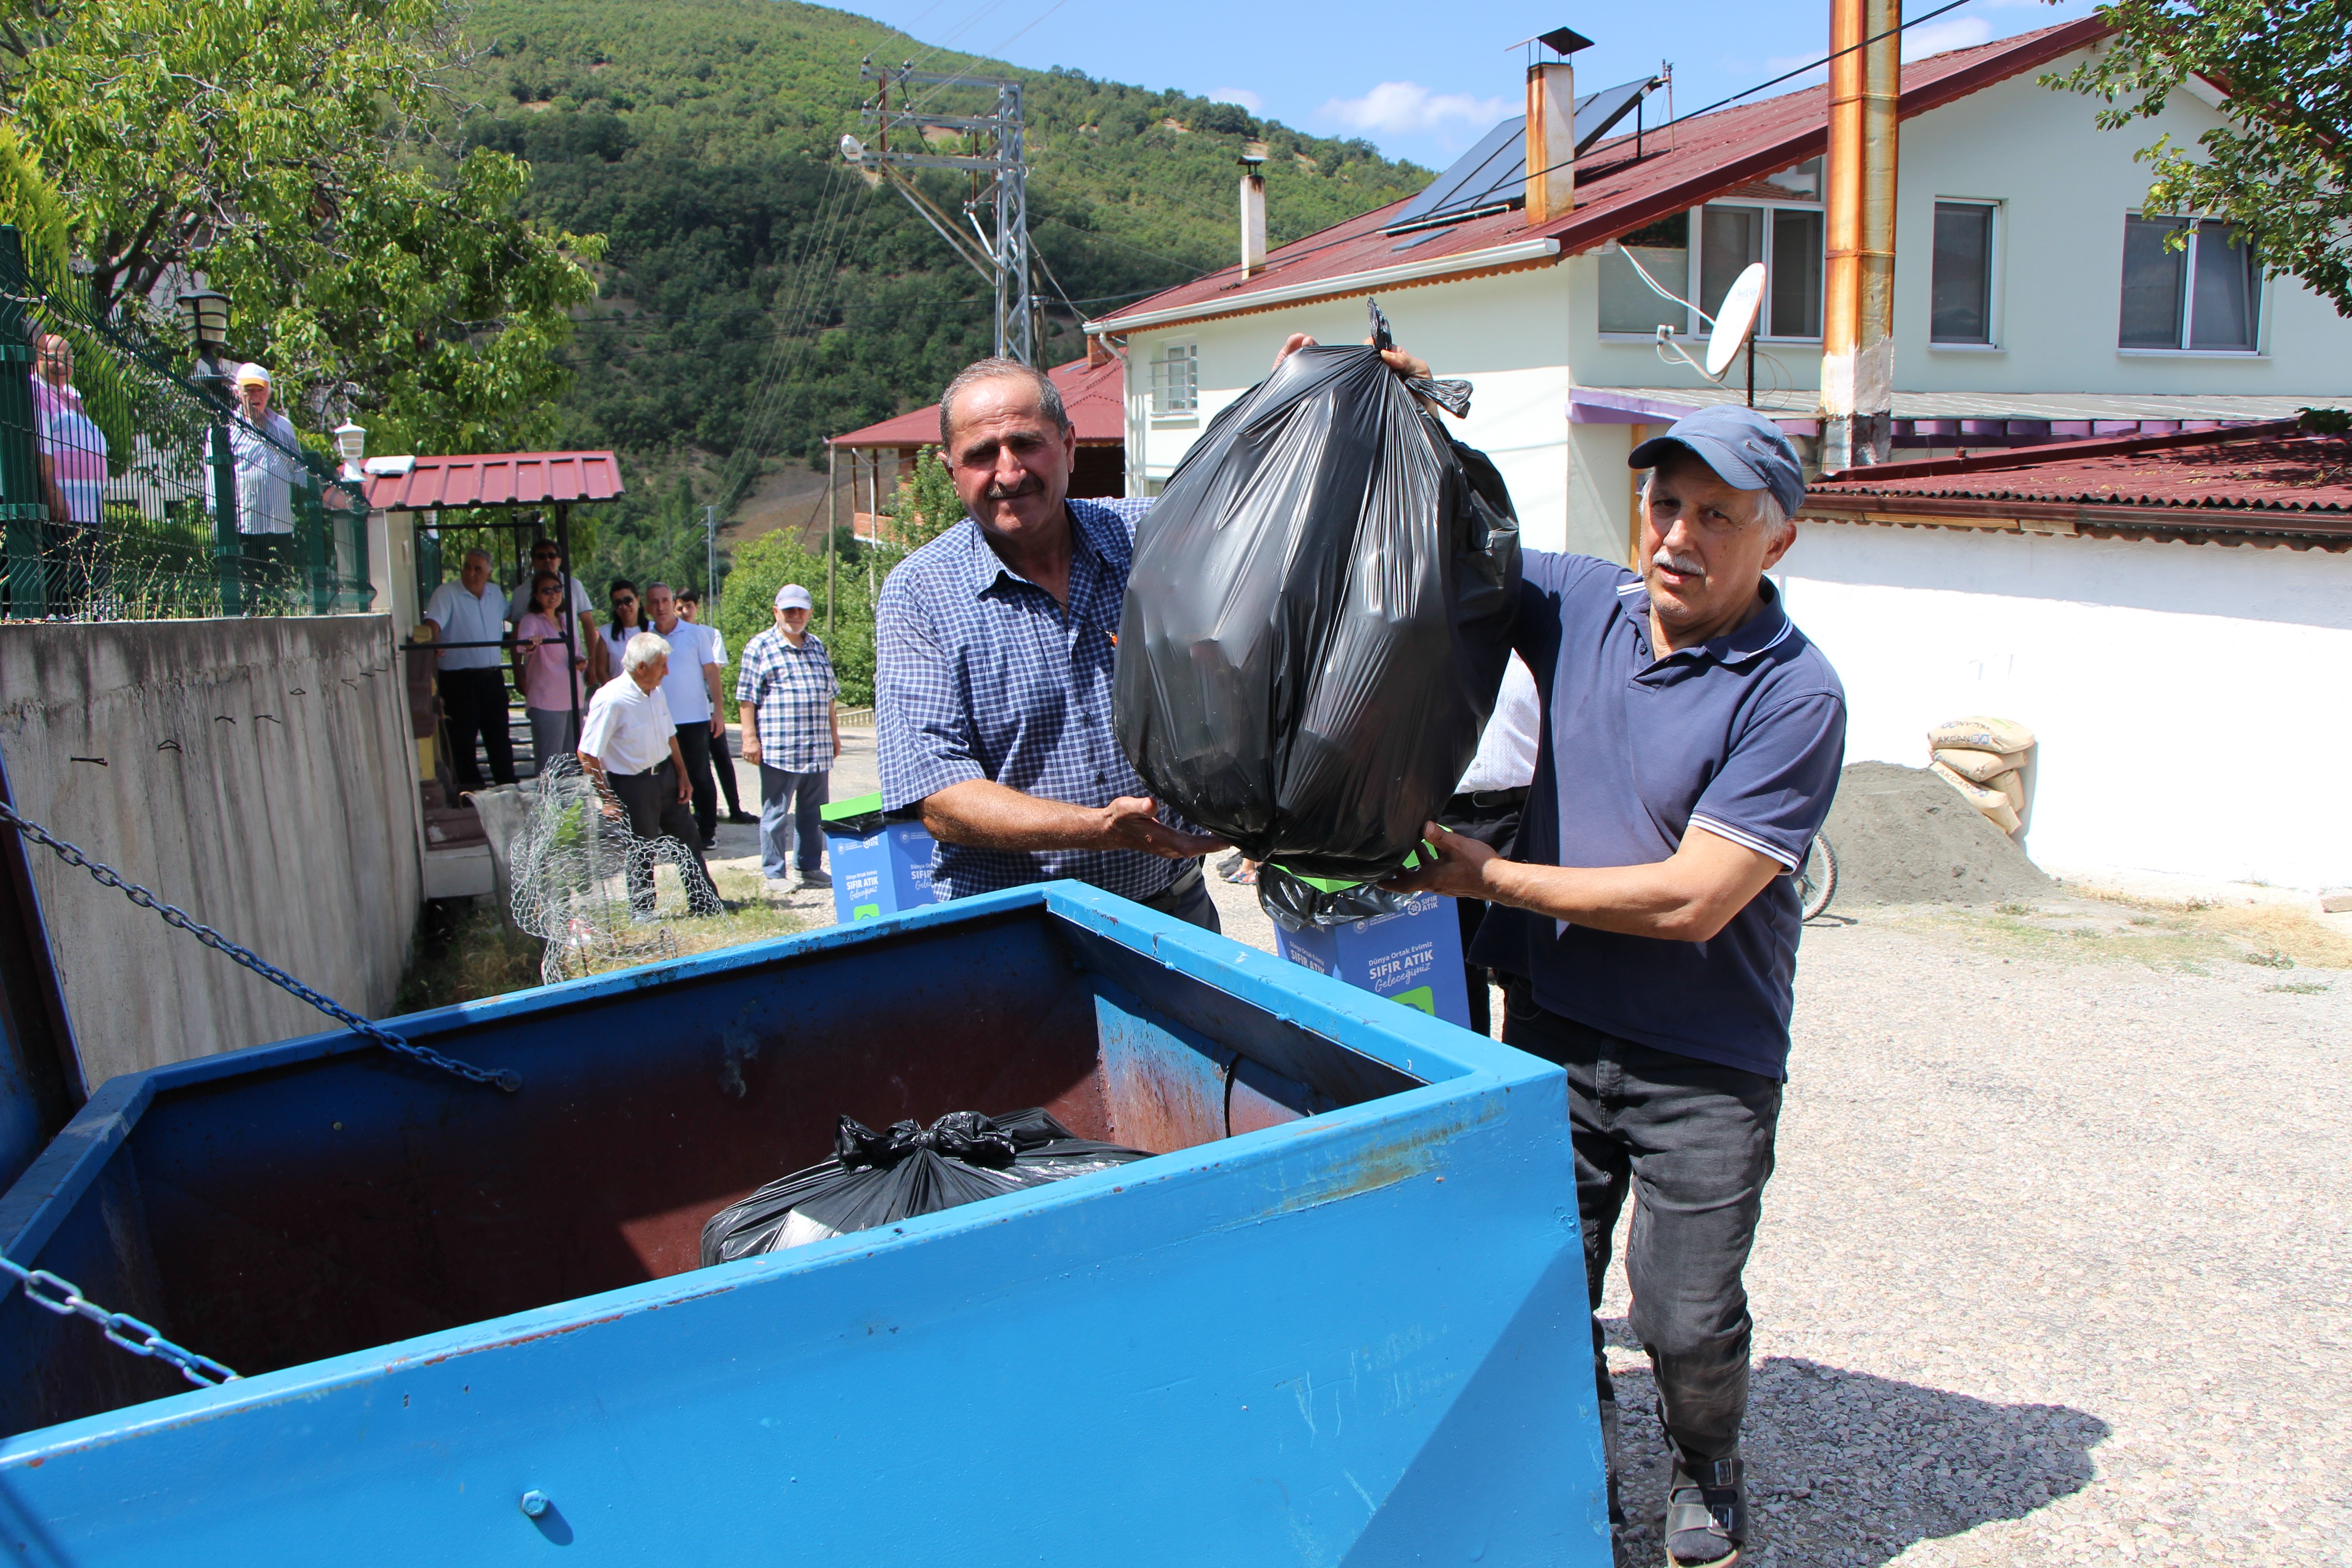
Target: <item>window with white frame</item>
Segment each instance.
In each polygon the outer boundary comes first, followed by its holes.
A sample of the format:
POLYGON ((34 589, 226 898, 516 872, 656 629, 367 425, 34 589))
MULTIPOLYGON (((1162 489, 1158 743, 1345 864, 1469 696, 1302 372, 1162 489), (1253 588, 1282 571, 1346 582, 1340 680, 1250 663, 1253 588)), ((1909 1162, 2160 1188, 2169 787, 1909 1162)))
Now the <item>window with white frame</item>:
POLYGON ((1680 336, 1705 330, 1683 310, 1648 289, 1634 268, 1633 260, 1663 287, 1696 303, 1711 317, 1739 274, 1750 264, 1763 263, 1768 274, 1757 335, 1766 339, 1816 340, 1821 336, 1824 226, 1820 201, 1821 159, 1776 174, 1748 190, 1774 192, 1771 197, 1717 202, 1658 221, 1622 238, 1620 252, 1601 257, 1598 300, 1601 333, 1654 336, 1660 324, 1680 336))
POLYGON ((1150 360, 1150 413, 1155 416, 1191 415, 1197 412, 1197 345, 1192 343, 1167 344, 1150 360))
POLYGON ((1996 203, 1938 200, 1935 205, 1931 269, 1931 343, 1961 346, 1990 346, 1995 342, 1993 317, 1996 203))
POLYGON ((2118 344, 2122 349, 2253 353, 2258 348, 2262 269, 2252 245, 2226 221, 2126 215, 2118 344))

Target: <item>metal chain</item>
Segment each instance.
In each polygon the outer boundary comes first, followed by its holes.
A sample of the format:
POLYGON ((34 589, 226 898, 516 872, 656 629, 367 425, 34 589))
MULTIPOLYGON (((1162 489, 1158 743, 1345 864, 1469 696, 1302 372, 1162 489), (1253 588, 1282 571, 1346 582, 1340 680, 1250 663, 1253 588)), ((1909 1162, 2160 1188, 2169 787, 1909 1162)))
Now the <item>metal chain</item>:
POLYGON ((22 1281, 26 1296, 41 1307, 61 1316, 79 1316, 99 1326, 108 1340, 131 1353, 161 1360, 176 1368, 189 1382, 202 1388, 239 1379, 239 1375, 217 1362, 173 1343, 147 1323, 128 1315, 110 1311, 84 1299, 75 1285, 47 1270, 28 1269, 0 1255, 0 1270, 22 1281))
POLYGON ((521 1075, 513 1068, 488 1069, 457 1060, 431 1048, 411 1043, 349 1010, 137 884, 129 881, 110 867, 92 859, 75 845, 58 838, 5 803, 0 803, 0 821, 11 825, 26 837, 50 848, 68 864, 86 869, 100 884, 120 890, 135 905, 153 910, 169 925, 186 931, 201 942, 347 1026, 351 1030, 395 1053, 470 1081, 491 1085, 510 1093, 521 1088, 521 1075))

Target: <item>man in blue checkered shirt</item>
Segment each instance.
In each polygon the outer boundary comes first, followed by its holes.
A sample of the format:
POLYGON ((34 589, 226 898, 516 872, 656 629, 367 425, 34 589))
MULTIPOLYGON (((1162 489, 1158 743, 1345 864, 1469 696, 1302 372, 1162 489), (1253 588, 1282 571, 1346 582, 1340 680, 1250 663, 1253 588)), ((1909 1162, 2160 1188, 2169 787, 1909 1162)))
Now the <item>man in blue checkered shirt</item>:
POLYGON ((983 360, 958 374, 941 398, 942 452, 968 516, 890 572, 877 609, 877 729, 885 810, 916 811, 940 847, 932 868, 935 890, 947 899, 1057 878, 1076 878, 1214 931, 1219 923, 1201 877, 1200 858, 1223 843, 1161 817, 1114 736, 1112 704, 1114 651, 1132 552, 1133 527, 1150 501, 1066 500, 1076 437, 1050 378, 1013 360, 983 360))
POLYGON ((773 598, 774 628, 755 635, 743 649, 737 690, 744 760, 759 766, 761 787, 761 839, 763 874, 771 891, 781 891, 794 848, 803 888, 828 888, 832 882, 823 868, 821 809, 829 795, 829 773, 841 750, 836 701, 838 683, 824 644, 808 628, 814 606, 809 590, 799 584, 785 584, 773 598))
MULTIPOLYGON (((1074 877, 1214 931, 1219 921, 1202 879, 1199 858, 1224 845, 1160 814, 1115 739, 1112 710, 1113 660, 1137 526, 1150 501, 1066 500, 1077 440, 1049 377, 1013 360, 992 359, 966 367, 941 395, 941 450, 968 517, 901 563, 886 581, 877 613, 877 719, 883 803, 888 812, 916 811, 940 847, 932 868, 936 892, 950 899, 1055 878, 1074 877)), ((1419 362, 1393 348, 1384 355, 1401 375, 1419 362)), ((1275 361, 1315 340, 1294 333, 1275 361)))

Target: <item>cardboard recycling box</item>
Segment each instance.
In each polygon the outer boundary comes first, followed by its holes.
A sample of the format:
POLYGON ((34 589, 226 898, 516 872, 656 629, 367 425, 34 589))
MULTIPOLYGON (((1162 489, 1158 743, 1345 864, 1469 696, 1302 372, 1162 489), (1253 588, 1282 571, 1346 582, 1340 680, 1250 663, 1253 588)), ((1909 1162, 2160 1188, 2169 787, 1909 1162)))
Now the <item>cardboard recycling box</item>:
POLYGON ((875 793, 824 806, 822 814, 834 886, 836 921, 845 923, 895 914, 936 901, 929 873, 937 844, 919 822, 889 822, 883 817, 880 793, 875 793))
POLYGON ((1470 1026, 1465 977, 1455 900, 1436 894, 1412 896, 1403 910, 1333 926, 1318 926, 1295 933, 1275 921, 1277 952, 1283 958, 1466 1028, 1470 1026))

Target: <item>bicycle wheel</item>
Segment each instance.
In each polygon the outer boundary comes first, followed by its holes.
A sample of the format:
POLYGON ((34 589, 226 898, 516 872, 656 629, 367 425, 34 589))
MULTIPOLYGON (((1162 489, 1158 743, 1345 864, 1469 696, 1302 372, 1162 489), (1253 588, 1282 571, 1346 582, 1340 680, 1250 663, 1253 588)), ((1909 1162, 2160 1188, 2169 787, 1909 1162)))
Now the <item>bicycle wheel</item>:
POLYGON ((1837 863, 1832 847, 1825 836, 1816 835, 1810 844, 1807 854, 1797 874, 1802 920, 1810 921, 1825 911, 1834 893, 1837 879, 1837 863))

